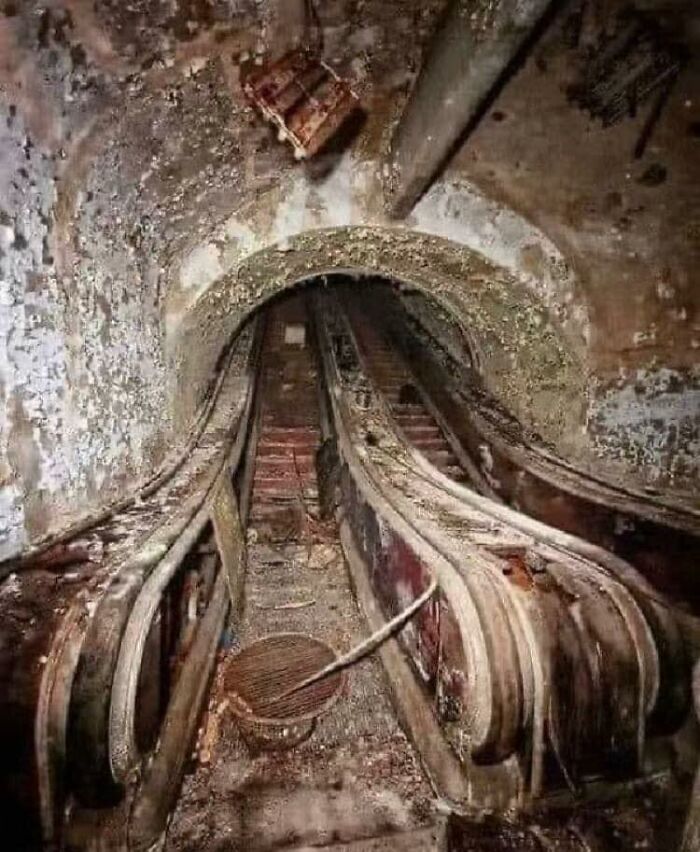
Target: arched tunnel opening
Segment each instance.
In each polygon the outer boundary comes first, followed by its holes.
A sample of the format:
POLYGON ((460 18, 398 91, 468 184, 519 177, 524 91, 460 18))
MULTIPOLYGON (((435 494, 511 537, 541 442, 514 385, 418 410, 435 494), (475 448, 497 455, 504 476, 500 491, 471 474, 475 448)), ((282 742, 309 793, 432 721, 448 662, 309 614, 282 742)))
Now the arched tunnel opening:
POLYGON ((0 0, 0 751, 0 817, 10 849, 20 852, 177 852, 559 850, 700 850, 700 583, 697 223, 700 21, 690 0, 361 0, 148 0, 122 4, 101 0, 0 0))
MULTIPOLYGON (((554 455, 542 439, 507 410, 481 368, 484 358, 468 327, 449 307, 413 284, 376 274, 341 271, 308 277, 264 300, 246 316, 220 358, 207 417, 186 461, 135 501, 95 523, 83 546, 98 538, 122 567, 95 597, 93 619, 76 606, 42 665, 39 745, 45 748, 41 791, 53 811, 46 815, 69 849, 105 842, 119 848, 187 849, 234 839, 235 848, 411 842, 417 848, 513 848, 514 838, 547 838, 575 849, 612 835, 622 844, 678 842, 688 799, 681 786, 692 741, 691 661, 694 632, 692 565, 697 543, 681 513, 660 515, 650 497, 604 483, 554 455), (173 519, 133 552, 121 551, 124 527, 156 505, 170 509, 173 519), (49 761, 56 752, 62 756, 61 773, 49 761)), ((91 564, 76 560, 74 583, 90 576, 91 564)))

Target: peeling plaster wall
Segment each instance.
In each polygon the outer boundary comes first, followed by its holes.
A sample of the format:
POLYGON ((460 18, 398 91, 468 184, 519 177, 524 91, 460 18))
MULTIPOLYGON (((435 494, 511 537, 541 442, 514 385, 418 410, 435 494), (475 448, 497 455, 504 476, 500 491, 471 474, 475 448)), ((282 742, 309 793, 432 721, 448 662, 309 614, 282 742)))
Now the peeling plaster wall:
MULTIPOLYGON (((579 79, 581 65, 596 36, 593 28, 577 47, 570 36, 579 24, 576 5, 563 9, 489 108, 478 126, 451 163, 447 175, 460 175, 537 226, 560 248, 578 282, 577 296, 585 301, 588 320, 586 361, 590 369, 589 406, 584 425, 590 441, 591 463, 604 475, 629 479, 634 476, 661 488, 673 488, 696 500, 699 468, 700 414, 697 392, 700 334, 700 230, 700 6, 688 0, 641 0, 635 4, 649 11, 669 38, 684 43, 690 57, 671 90, 641 158, 633 154, 652 106, 648 101, 633 116, 606 128, 568 100, 567 88, 579 79)), ((610 29, 624 2, 615 0, 597 8, 597 23, 610 29)))
MULTIPOLYGON (((132 489, 182 443, 210 377, 180 396, 163 354, 169 316, 163 311, 169 267, 211 233, 240 203, 241 189, 272 188, 285 153, 240 98, 238 59, 265 50, 278 55, 290 40, 289 21, 300 13, 279 0, 141 0, 125 4, 102 0, 3 0, 0 4, 0 188, 0 302, 2 306, 0 360, 3 419, 0 425, 0 559, 132 489), (252 144, 256 160, 245 157, 252 144)), ((389 41, 396 10, 377 3, 366 12, 335 1, 324 8, 326 45, 340 63, 352 57, 356 78, 385 70, 383 54, 368 51, 389 41)), ((404 44, 403 62, 416 64, 416 37, 430 32, 425 16, 436 4, 406 4, 404 23, 415 45, 404 44)), ((405 87, 409 76, 404 68, 394 84, 405 87)))
POLYGON ((0 386, 3 416, 0 426, 0 559, 79 518, 83 513, 120 496, 150 475, 186 436, 175 428, 163 350, 161 276, 179 237, 192 237, 193 225, 210 228, 229 182, 236 179, 236 156, 222 129, 237 117, 226 94, 225 72, 200 74, 211 54, 242 50, 257 33, 246 26, 257 19, 245 3, 206 4, 202 17, 187 3, 104 4, 57 2, 0 3, 0 386))
MULTIPOLYGON (((321 163, 281 168, 271 190, 254 182, 240 189, 240 207, 170 272, 169 341, 175 376, 182 367, 183 387, 202 383, 182 362, 179 335, 188 340, 199 319, 207 341, 236 324, 220 319, 231 307, 235 319, 275 286, 269 281, 246 293, 256 256, 265 271, 273 252, 280 251, 277 285, 325 268, 321 238, 313 229, 367 227, 392 228, 399 244, 407 229, 448 240, 458 248, 479 253, 512 276, 549 314, 543 323, 577 367, 567 373, 567 392, 556 369, 536 375, 525 352, 511 357, 510 368, 523 370, 522 394, 495 355, 487 363, 493 391, 560 451, 595 472, 639 486, 656 485, 689 496, 697 472, 700 417, 695 396, 699 289, 692 284, 698 264, 697 218, 700 159, 688 128, 697 125, 698 62, 685 69, 643 163, 633 161, 632 151, 645 116, 604 129, 571 105, 564 94, 579 61, 561 34, 569 19, 562 15, 500 96, 437 184, 428 192, 405 223, 388 222, 382 208, 382 155, 406 90, 399 86, 391 105, 376 85, 368 97, 369 125, 349 155, 320 157, 321 163), (668 186, 651 188, 642 180, 643 169, 660 157, 672 175, 668 186), (659 376, 672 376, 674 392, 658 394, 659 376), (194 312, 180 328, 181 317, 194 306, 194 312), (531 393, 540 381, 544 392, 531 393)), ((440 292, 440 272, 429 276, 416 238, 413 266, 383 256, 384 270, 440 292)), ((534 321, 528 336, 520 337, 517 345, 531 347, 539 334, 534 321)), ((244 143, 245 157, 255 171, 260 151, 244 143)), ((327 248, 346 263, 358 252, 341 252, 330 242, 327 248)), ((497 351, 499 332, 492 327, 491 352, 497 351)), ((373 49, 376 32, 363 29, 373 49)), ((466 278, 461 286, 469 294, 472 284, 466 278)), ((389 47, 377 52, 393 56, 389 47)), ((605 14, 615 14, 615 2, 605 14)))
POLYGON ((585 302, 576 298, 576 281, 561 253, 543 233, 512 211, 490 200, 473 185, 458 179, 436 182, 406 220, 397 224, 386 217, 382 204, 381 164, 371 159, 362 160, 350 153, 341 158, 327 177, 318 178, 302 169, 290 169, 280 174, 275 188, 264 195, 255 187, 254 197, 223 223, 206 244, 196 246, 182 260, 168 291, 177 311, 187 311, 201 293, 222 276, 234 273, 238 264, 256 251, 275 244, 283 252, 291 237, 316 229, 335 227, 376 226, 438 237, 477 252, 521 281, 550 311, 553 317, 567 333, 574 348, 582 348, 590 334, 585 302))
POLYGON ((648 480, 652 485, 669 477, 691 483, 700 480, 700 367, 687 372, 661 368, 656 370, 638 370, 622 373, 615 384, 598 390, 588 412, 588 429, 591 433, 595 450, 601 459, 610 458, 630 462, 639 468, 648 471, 648 480))
MULTIPOLYGON (((329 0, 321 6, 325 56, 352 79, 367 108, 367 122, 347 153, 329 152, 302 166, 242 100, 238 59, 266 50, 276 55, 299 37, 299 11, 274 0, 100 0, 2 0, 0 7, 0 442, 0 559, 135 487, 182 444, 211 377, 216 357, 238 321, 266 295, 308 274, 341 266, 381 270, 434 292, 463 318, 479 341, 490 386, 513 410, 565 453, 608 473, 673 485, 697 471, 697 306, 693 229, 684 187, 699 186, 686 141, 675 161, 669 138, 660 133, 658 144, 675 182, 652 198, 627 177, 624 188, 605 184, 611 168, 625 169, 622 154, 609 159, 610 137, 595 132, 562 100, 560 80, 541 77, 555 50, 546 39, 534 71, 528 62, 493 105, 506 120, 485 119, 448 170, 404 224, 388 222, 382 208, 382 157, 443 0, 329 0), (603 200, 593 202, 579 186, 590 171, 603 200), (511 112, 519 116, 515 133, 507 125, 511 112)), ((614 150, 629 148, 630 131, 622 129, 614 150)), ((693 100, 686 80, 678 95, 693 100)), ((682 106, 683 121, 695 113, 682 106)))
MULTIPOLYGON (((114 246, 112 234, 91 222, 71 248, 71 262, 60 262, 69 247, 56 239, 61 194, 66 192, 66 150, 72 141, 69 125, 82 119, 70 93, 83 80, 86 101, 102 95, 100 83, 79 75, 68 43, 54 46, 55 28, 67 20, 59 16, 55 22, 35 21, 46 29, 46 66, 27 71, 21 41, 32 33, 31 18, 14 32, 18 42, 3 55, 11 78, 0 111, 0 216, 2 223, 0 264, 3 416, 0 452, 4 461, 2 481, 3 526, 0 557, 15 552, 30 538, 43 535, 54 521, 121 490, 131 476, 144 474, 159 457, 152 444, 163 412, 163 364, 160 354, 159 314, 151 290, 133 284, 140 278, 123 246, 114 246), (41 114, 32 114, 33 98, 43 101, 41 114)), ((6 41, 13 34, 4 21, 6 41)))

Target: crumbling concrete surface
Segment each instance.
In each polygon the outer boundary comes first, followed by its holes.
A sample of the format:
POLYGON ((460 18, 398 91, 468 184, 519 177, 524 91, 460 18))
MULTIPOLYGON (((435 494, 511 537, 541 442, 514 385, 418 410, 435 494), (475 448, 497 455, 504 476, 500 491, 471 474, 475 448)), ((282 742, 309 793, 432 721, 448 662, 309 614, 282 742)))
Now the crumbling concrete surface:
MULTIPOLYGON (((565 88, 575 75, 579 54, 571 44, 568 12, 556 19, 503 89, 448 169, 401 228, 385 221, 381 196, 383 158, 443 3, 412 0, 336 0, 318 5, 324 56, 357 89, 368 116, 363 128, 300 167, 244 101, 239 80, 239 62, 278 55, 299 38, 300 21, 286 32, 276 4, 246 0, 141 0, 127 4, 81 0, 4 0, 0 5, 0 381, 4 416, 0 425, 0 559, 129 491, 183 443, 226 337, 244 314, 275 289, 345 262, 374 264, 443 297, 446 269, 455 285, 448 305, 479 330, 493 390, 525 421, 539 427, 561 452, 624 478, 635 474, 659 487, 682 487, 697 470, 696 376, 698 329, 697 151, 700 68, 696 57, 683 69, 640 162, 631 157, 644 115, 602 129, 568 100, 565 88), (324 240, 319 229, 354 228, 351 254, 324 240), (365 227, 393 229, 382 256, 365 227), (475 279, 461 264, 485 254, 486 266, 475 279), (494 286, 501 295, 484 309, 494 286), (513 281, 513 301, 503 297, 513 281)), ((699 30, 692 8, 679 8, 671 24, 693 46, 699 30)))

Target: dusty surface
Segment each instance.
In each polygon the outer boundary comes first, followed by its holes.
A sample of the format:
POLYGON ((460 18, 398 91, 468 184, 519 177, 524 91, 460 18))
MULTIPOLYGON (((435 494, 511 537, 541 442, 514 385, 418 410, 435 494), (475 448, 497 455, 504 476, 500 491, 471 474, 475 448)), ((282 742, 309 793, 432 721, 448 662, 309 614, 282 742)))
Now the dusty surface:
MULTIPOLYGON (((279 180, 268 193, 243 193, 240 207, 206 242, 211 264, 196 275, 206 295, 189 301, 195 308, 181 324, 183 352, 202 328, 207 332, 202 348, 213 352, 215 338, 234 326, 236 314, 288 283, 335 266, 371 267, 445 296, 445 271, 456 270, 453 305, 480 341, 491 388, 521 419, 539 429, 565 455, 608 475, 639 478, 656 487, 687 489, 698 469, 698 288, 693 285, 698 243, 695 234, 700 206, 697 190, 698 59, 694 57, 682 70, 641 159, 632 154, 651 105, 645 103, 637 115, 605 129, 570 101, 566 88, 576 79, 590 42, 572 48, 569 30, 579 4, 569 3, 556 18, 523 65, 507 81, 478 128, 405 223, 387 222, 381 205, 381 161, 387 133, 405 90, 394 90, 393 112, 383 111, 384 130, 375 134, 383 110, 376 85, 369 102, 369 125, 348 154, 322 156, 313 167, 279 171, 279 180), (489 291, 505 278, 514 298, 508 304, 489 291), (498 303, 483 310, 472 305, 482 287, 498 303), (490 270, 474 269, 474 249, 494 264, 490 270), (547 309, 544 322, 526 303, 531 298, 547 309), (558 369, 573 353, 579 360, 569 372, 558 369), (425 245, 426 235, 446 241, 436 249, 425 245), (531 357, 541 343, 551 357, 531 357), (521 329, 508 328, 522 315, 521 329)), ((675 19, 687 22, 680 37, 691 50, 699 35, 688 5, 675 19)), ((182 358, 181 373, 186 385, 202 380, 182 358)), ((170 292, 187 298, 176 274, 170 292)), ((658 18, 679 35, 667 13, 658 18)), ((611 18, 622 4, 609 5, 611 18)), ((389 49, 377 41, 373 50, 389 49)))
POLYGON ((692 3, 643 0, 695 53, 677 81, 641 161, 630 154, 648 110, 605 130, 568 101, 566 91, 581 57, 567 42, 568 20, 579 5, 571 0, 520 69, 510 78, 443 178, 405 223, 387 223, 382 209, 382 156, 442 3, 407 0, 337 0, 319 5, 325 56, 354 82, 367 109, 367 123, 347 151, 329 150, 308 166, 298 165, 242 100, 238 64, 246 54, 278 53, 299 37, 298 22, 286 22, 281 3, 238 0, 115 3, 80 0, 9 2, 0 4, 0 274, 0 389, 6 414, 0 428, 0 558, 141 483, 184 436, 205 390, 222 344, 241 313, 265 296, 270 261, 274 259, 275 287, 345 261, 370 263, 431 289, 445 267, 453 269, 463 291, 454 305, 471 324, 476 313, 470 298, 476 277, 462 268, 465 255, 476 249, 528 291, 515 302, 521 328, 507 331, 511 306, 496 305, 480 318, 494 386, 523 419, 551 416, 550 435, 564 454, 579 454, 603 471, 625 476, 632 468, 661 488, 679 485, 698 473, 697 389, 699 165, 698 24, 692 3), (409 252, 401 239, 383 252, 359 249, 369 225, 408 229, 409 252), (353 227, 356 245, 344 253, 314 229, 353 227), (201 296, 225 277, 235 296, 227 303, 201 306, 201 296), (528 355, 539 346, 543 310, 553 325, 544 324, 551 363, 528 355), (416 231, 444 244, 426 247, 416 231), (256 275, 256 251, 265 251, 256 275), (562 356, 573 369, 558 369, 562 356))
MULTIPOLYGON (((421 771, 414 752, 397 723, 388 699, 380 662, 373 658, 351 669, 339 700, 321 717, 311 737, 288 751, 252 751, 240 733, 228 705, 227 685, 235 675, 225 672, 235 647, 223 653, 198 743, 199 766, 187 779, 169 834, 170 849, 234 848, 243 850, 346 842, 425 826, 431 816, 431 791, 421 771)), ((245 646, 271 633, 299 632, 323 640, 341 654, 364 638, 366 630, 356 608, 333 520, 319 521, 314 458, 320 439, 320 410, 312 336, 303 298, 279 300, 265 320, 264 347, 260 361, 262 399, 247 534, 249 543, 242 623, 230 625, 236 647, 245 646)))
POLYGON ((581 802, 576 808, 566 807, 543 809, 531 815, 511 820, 489 816, 479 820, 451 817, 447 829, 447 846, 450 852, 467 852, 471 850, 518 850, 522 852, 547 852, 551 850, 578 852, 615 852, 634 849, 661 852, 678 848, 683 822, 684 802, 677 790, 672 795, 664 782, 651 780, 622 792, 622 799, 616 802, 581 802))
MULTIPOLYGON (((0 387, 6 412, 0 431, 4 461, 0 470, 1 558, 99 503, 110 501, 147 477, 169 447, 181 441, 211 376, 179 397, 173 396, 166 349, 165 306, 169 267, 196 244, 242 200, 238 187, 269 188, 291 164, 239 96, 238 61, 245 52, 279 52, 288 34, 278 20, 279 4, 229 0, 119 3, 70 0, 31 2, 0 4, 0 188, 0 261, 2 310, 0 321, 0 387)), ((327 8, 327 44, 340 64, 354 57, 360 75, 382 74, 386 66, 373 47, 386 42, 395 16, 374 3, 369 15, 340 2, 327 8), (353 39, 347 36, 361 18, 367 28, 353 39)), ((416 46, 427 33, 425 16, 407 1, 405 31, 412 33, 411 62, 416 63, 416 46)))
MULTIPOLYGON (((6 771, 0 774, 0 784, 6 826, 17 835, 18 848, 25 848, 26 832, 39 832, 42 826, 33 808, 36 794, 35 757, 44 753, 49 723, 44 719, 37 722, 36 709, 39 697, 46 688, 43 678, 57 666, 61 667, 56 689, 79 688, 73 677, 79 647, 86 634, 93 637, 104 624, 100 605, 121 583, 117 598, 135 578, 133 571, 142 572, 156 554, 163 554, 186 524, 223 463, 221 441, 229 441, 236 425, 233 412, 242 410, 248 386, 245 370, 252 336, 244 332, 232 354, 232 367, 221 387, 220 405, 208 420, 188 460, 160 488, 132 494, 133 501, 65 546, 58 545, 36 556, 0 581, 0 681, 3 685, 0 707, 3 723, 0 745, 7 755, 6 771), (65 657, 66 635, 73 636, 76 656, 71 664, 65 657)), ((108 696, 103 690, 98 690, 98 700, 108 696)))
MULTIPOLYGON (((411 747, 396 720, 390 704, 380 662, 371 657, 351 670, 343 695, 334 708, 320 721, 310 739, 289 752, 250 754, 230 717, 224 714, 212 735, 212 714, 225 698, 219 683, 215 686, 200 738, 200 762, 186 780, 166 843, 167 850, 266 849, 282 846, 325 845, 415 829, 433 822, 432 794, 411 747)), ((344 563, 337 544, 257 546, 250 547, 246 610, 240 630, 241 645, 270 632, 301 631, 324 639, 341 653, 367 635, 351 594, 344 563)))
MULTIPOLYGON (((507 83, 477 129, 450 166, 449 175, 467 177, 542 228, 565 255, 575 271, 589 315, 588 356, 596 374, 586 424, 598 457, 627 462, 662 481, 692 482, 700 455, 699 412, 700 289, 695 275, 700 258, 700 138, 697 133, 700 116, 700 27, 691 3, 659 4, 658 22, 690 50, 690 58, 673 87, 641 159, 634 158, 633 151, 651 107, 646 103, 636 116, 606 128, 570 102, 566 88, 577 79, 586 54, 585 40, 574 48, 571 43, 571 28, 576 26, 580 4, 568 4, 516 74, 507 83)), ((609 28, 620 4, 611 3, 604 18, 609 28)), ((655 3, 639 3, 640 7, 654 8, 655 3)))

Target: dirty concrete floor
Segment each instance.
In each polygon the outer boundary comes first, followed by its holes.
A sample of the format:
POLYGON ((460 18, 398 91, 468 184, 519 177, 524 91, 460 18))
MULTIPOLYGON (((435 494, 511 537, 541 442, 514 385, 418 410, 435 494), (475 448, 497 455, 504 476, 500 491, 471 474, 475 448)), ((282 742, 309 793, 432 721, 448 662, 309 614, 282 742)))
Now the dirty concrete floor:
MULTIPOLYGON (((310 739, 290 751, 251 754, 243 742, 230 715, 216 713, 224 699, 220 665, 198 745, 199 762, 184 782, 182 794, 171 824, 166 845, 168 852, 199 850, 259 850, 358 843, 357 849, 437 849, 437 823, 431 790, 421 770, 417 755, 395 719, 380 662, 372 656, 350 670, 342 697, 317 726, 310 739)), ((351 593, 347 571, 337 543, 305 545, 289 544, 274 546, 256 543, 249 548, 245 612, 235 640, 243 646, 268 633, 292 631, 305 632, 329 642, 341 654, 368 634, 351 593)))

